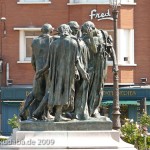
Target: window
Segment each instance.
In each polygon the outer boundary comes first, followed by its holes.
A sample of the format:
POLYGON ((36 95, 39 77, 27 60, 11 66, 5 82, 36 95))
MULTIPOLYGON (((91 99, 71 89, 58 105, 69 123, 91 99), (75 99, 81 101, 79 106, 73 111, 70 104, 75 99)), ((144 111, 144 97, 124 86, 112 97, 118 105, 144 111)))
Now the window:
POLYGON ((44 4, 51 3, 50 0, 20 0, 16 3, 21 4, 42 4, 40 3, 44 4))
MULTIPOLYGON (((109 0, 70 0, 69 3, 74 3, 75 4, 80 3, 83 4, 81 3, 88 4, 109 4, 109 0)), ((134 0, 121 0, 121 2, 122 4, 127 3, 134 3, 134 0)))
POLYGON ((118 29, 118 64, 121 65, 135 65, 134 62, 134 29, 118 29))
POLYGON ((20 0, 20 2, 48 2, 50 0, 20 0))
MULTIPOLYGON (((134 30, 132 29, 118 29, 118 53, 117 51, 118 57, 118 65, 125 66, 135 66, 134 61, 134 30)), ((107 30, 108 34, 112 36, 113 39, 114 37, 114 31, 112 30, 107 30)), ((111 65, 112 65, 112 59, 110 56, 109 59, 107 60, 109 60, 108 64, 111 65)))
POLYGON ((33 38, 34 38, 40 35, 41 34, 40 30, 42 29, 40 28, 14 28, 14 30, 19 30, 19 58, 18 63, 30 63, 31 61, 32 50, 31 46, 33 38))
POLYGON ((26 54, 25 52, 26 56, 25 54, 25 60, 30 60, 31 58, 32 52, 32 48, 31 47, 32 41, 33 39, 41 34, 41 32, 37 31, 25 31, 25 47, 26 51, 25 49, 26 54))
POLYGON ((97 3, 108 3, 110 1, 108 0, 70 0, 70 3, 90 3, 88 4, 97 3))
POLYGON ((122 4, 127 3, 134 3, 136 1, 134 0, 121 0, 121 2, 122 4))
MULTIPOLYGON (((134 29, 118 29, 118 53, 117 51, 118 57, 118 65, 122 65, 126 66, 130 65, 134 66, 135 65, 134 62, 134 29)), ((14 30, 19 30, 19 58, 18 63, 30 63, 31 61, 31 56, 32 52, 31 45, 33 39, 41 34, 40 30, 42 29, 40 28, 14 28, 14 30)), ((107 32, 113 37, 113 30, 108 30, 107 32)), ((110 57, 108 65, 112 65, 112 62, 110 57)))

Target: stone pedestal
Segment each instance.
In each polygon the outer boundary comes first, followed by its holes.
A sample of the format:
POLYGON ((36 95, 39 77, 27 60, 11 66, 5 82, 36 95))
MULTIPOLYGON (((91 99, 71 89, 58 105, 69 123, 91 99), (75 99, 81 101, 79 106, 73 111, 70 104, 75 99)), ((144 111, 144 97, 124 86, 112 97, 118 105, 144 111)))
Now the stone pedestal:
POLYGON ((6 150, 4 149, 11 150, 27 150, 25 149, 32 150, 36 150, 55 149, 59 150, 59 149, 63 150, 64 149, 83 149, 81 150, 89 149, 112 150, 116 149, 117 150, 136 150, 133 145, 128 144, 122 141, 120 138, 119 132, 110 128, 112 124, 110 120, 101 121, 95 120, 89 121, 81 121, 59 122, 57 123, 53 122, 49 122, 37 121, 33 122, 25 121, 21 122, 21 126, 20 130, 15 133, 6 141, 1 143, 0 148, 2 150, 6 150))
POLYGON ((95 119, 91 118, 90 120, 81 120, 83 121, 76 120, 72 120, 67 122, 63 122, 45 121, 24 121, 20 122, 20 130, 23 131, 90 131, 97 130, 95 131, 104 130, 111 130, 112 128, 112 122, 109 118, 105 117, 100 118, 102 119, 95 119))

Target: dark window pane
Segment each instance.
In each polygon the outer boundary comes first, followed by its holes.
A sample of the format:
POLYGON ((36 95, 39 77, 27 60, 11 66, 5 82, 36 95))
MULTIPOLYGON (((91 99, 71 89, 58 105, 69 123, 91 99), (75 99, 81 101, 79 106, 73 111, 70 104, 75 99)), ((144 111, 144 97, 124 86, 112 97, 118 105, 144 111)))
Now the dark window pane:
POLYGON ((31 46, 33 38, 26 38, 26 57, 31 57, 32 53, 32 49, 31 46))

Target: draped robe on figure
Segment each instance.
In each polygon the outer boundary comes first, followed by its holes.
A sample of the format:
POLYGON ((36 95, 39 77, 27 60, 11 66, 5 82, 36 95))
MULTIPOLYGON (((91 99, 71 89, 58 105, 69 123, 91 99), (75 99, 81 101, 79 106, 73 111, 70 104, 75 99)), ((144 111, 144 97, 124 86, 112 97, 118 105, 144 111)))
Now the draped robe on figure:
POLYGON ((51 52, 49 58, 50 56, 50 68, 49 72, 50 86, 48 89, 49 93, 49 96, 48 101, 49 105, 53 106, 57 105, 61 105, 66 106, 64 105, 70 106, 70 105, 74 106, 74 102, 73 104, 74 98, 74 94, 75 90, 74 88, 75 72, 75 68, 76 62, 77 64, 79 60, 78 57, 78 47, 79 49, 77 42, 72 38, 68 36, 63 36, 65 37, 61 37, 52 43, 50 47, 51 52))

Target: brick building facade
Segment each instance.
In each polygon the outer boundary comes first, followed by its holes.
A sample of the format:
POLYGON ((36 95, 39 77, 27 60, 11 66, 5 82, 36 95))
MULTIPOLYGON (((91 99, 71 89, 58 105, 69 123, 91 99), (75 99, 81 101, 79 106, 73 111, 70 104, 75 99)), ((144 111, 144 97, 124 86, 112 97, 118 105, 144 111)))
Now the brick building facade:
MULTIPOLYGON (((35 30, 40 27, 45 23, 51 23, 55 29, 62 23, 67 23, 71 20, 76 20, 81 26, 85 21, 89 20, 93 21, 98 29, 108 30, 113 32, 113 20, 99 20, 96 18, 91 19, 90 15, 91 11, 95 9, 97 14, 107 13, 108 9, 111 15, 111 9, 110 5, 106 4, 106 5, 97 3, 93 4, 87 4, 77 3, 66 0, 62 0, 61 3, 57 0, 52 0, 51 3, 33 4, 33 3, 22 2, 18 2, 10 0, 1 0, 1 16, 6 18, 6 23, 5 21, 7 31, 6 35, 2 35, 2 43, 2 48, 1 50, 3 62, 3 70, 2 85, 5 86, 6 84, 6 63, 9 63, 9 78, 13 80, 13 85, 20 84, 31 84, 33 77, 34 73, 31 64, 29 61, 21 60, 20 56, 20 47, 19 42, 20 38, 19 31, 26 31, 35 30), (22 76, 25 78, 22 80, 22 76)), ((124 4, 120 7, 120 13, 118 23, 118 29, 125 30, 134 30, 134 14, 135 4, 131 3, 133 4, 128 5, 124 4)), ((134 56, 131 55, 132 59, 127 61, 129 62, 124 62, 122 55, 120 58, 120 73, 119 77, 120 79, 120 83, 138 83, 138 79, 134 77, 135 64, 134 60, 134 56)), ((107 83, 112 83, 112 78, 111 67, 109 67, 109 71, 107 81, 107 83)), ((1 22, 1 32, 3 27, 3 25, 1 22)), ((131 56, 124 56, 129 58, 131 56)), ((120 52, 121 50, 120 46, 119 48, 120 52)), ((128 34, 130 33, 125 33, 128 34)))
MULTIPOLYGON (((0 58, 2 61, 0 72, 1 98, 1 105, 2 115, 4 111, 5 113, 6 105, 3 109, 3 105, 9 101, 14 102, 23 100, 31 89, 34 72, 31 63, 31 51, 30 44, 33 38, 39 34, 40 28, 44 23, 50 23, 56 29, 61 23, 67 23, 72 20, 77 21, 81 26, 86 21, 90 20, 93 21, 97 28, 100 29, 107 30, 113 37, 113 30, 112 9, 110 5, 108 4, 109 0, 46 0, 0 0, 0 16, 1 20, 0 29, 0 58), (4 16, 7 20, 2 20, 4 16)), ((150 56, 148 51, 150 47, 150 41, 149 43, 150 35, 148 29, 150 21, 149 12, 150 14, 148 0, 138 0, 137 4, 135 0, 122 0, 122 4, 119 8, 118 29, 118 52, 119 78, 120 87, 131 86, 141 86, 141 78, 144 78, 149 85, 150 81, 150 60, 150 56)), ((111 88, 113 84, 112 63, 113 62, 109 61, 108 73, 107 77, 106 86, 111 88)), ((3 122, 3 114, 1 119, 3 122)))

